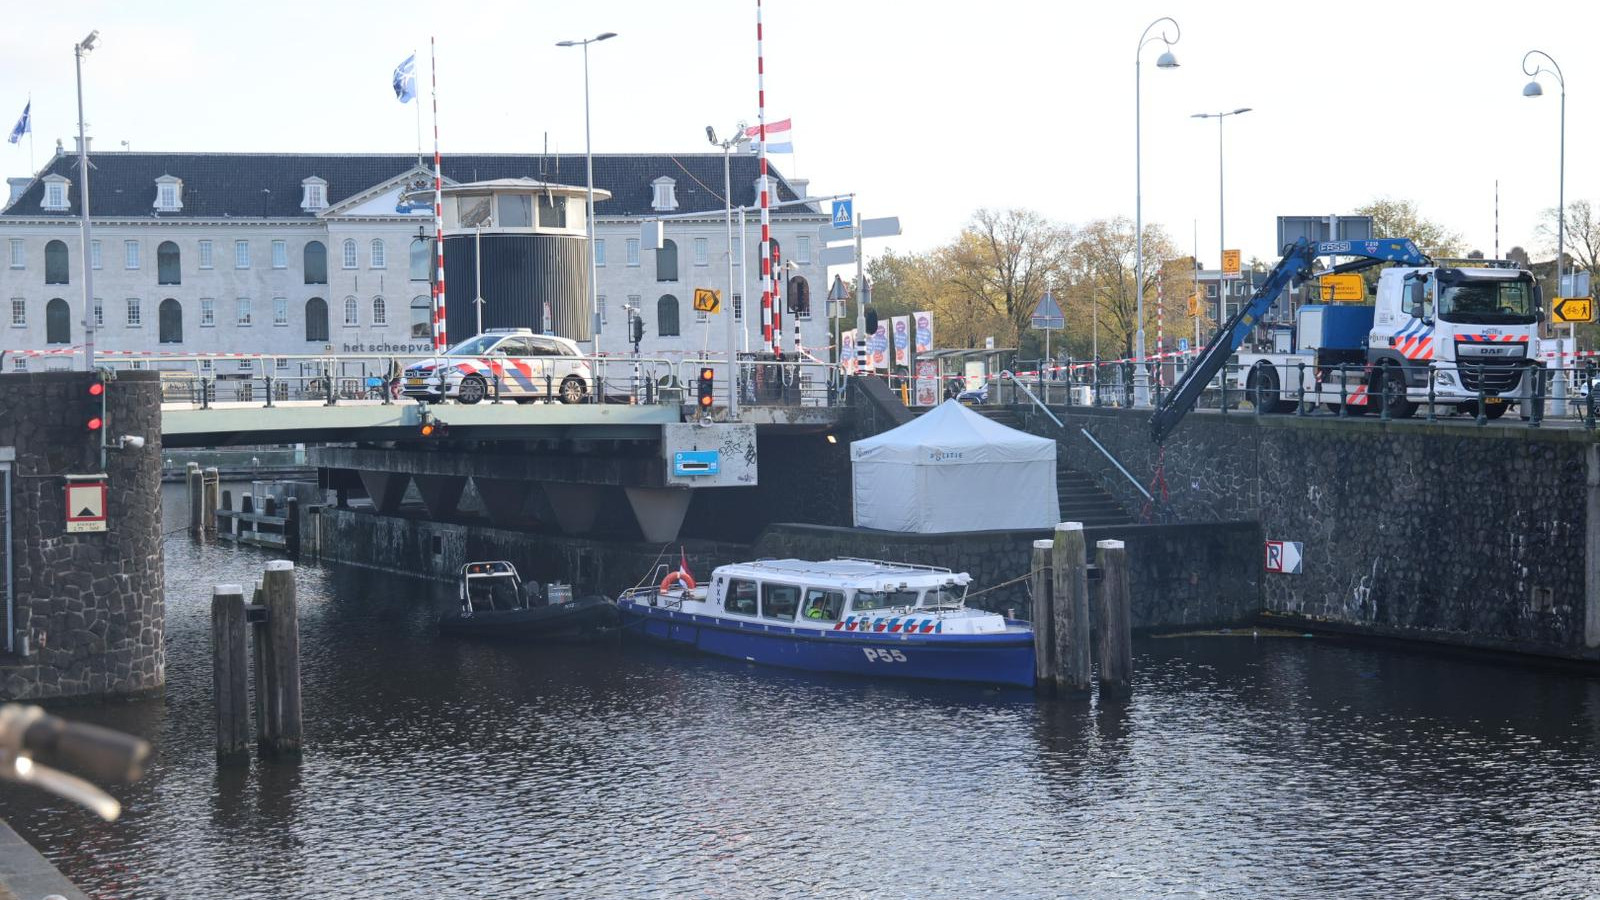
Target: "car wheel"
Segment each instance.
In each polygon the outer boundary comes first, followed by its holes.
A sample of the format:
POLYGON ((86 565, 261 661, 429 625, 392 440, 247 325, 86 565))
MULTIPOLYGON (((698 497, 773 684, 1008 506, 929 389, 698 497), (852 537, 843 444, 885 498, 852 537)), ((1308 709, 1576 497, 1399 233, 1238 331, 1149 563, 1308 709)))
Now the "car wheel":
POLYGON ((559 396, 562 403, 573 404, 581 402, 586 394, 586 388, 584 380, 574 374, 564 379, 560 385, 559 396))
POLYGON ((482 377, 477 375, 468 375, 461 383, 458 389, 457 399, 460 403, 468 405, 475 404, 483 400, 487 392, 486 383, 482 377))

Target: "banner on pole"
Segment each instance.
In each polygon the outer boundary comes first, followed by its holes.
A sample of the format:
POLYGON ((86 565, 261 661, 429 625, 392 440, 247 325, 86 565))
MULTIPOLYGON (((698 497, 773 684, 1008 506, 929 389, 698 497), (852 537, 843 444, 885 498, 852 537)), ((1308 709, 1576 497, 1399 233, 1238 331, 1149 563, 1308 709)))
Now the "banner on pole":
POLYGON ((932 351, 934 347, 933 338, 933 313, 929 311, 913 312, 916 328, 916 350, 919 355, 932 351))
POLYGON ((901 366, 910 366, 911 316, 896 316, 891 319, 893 331, 895 364, 901 366))

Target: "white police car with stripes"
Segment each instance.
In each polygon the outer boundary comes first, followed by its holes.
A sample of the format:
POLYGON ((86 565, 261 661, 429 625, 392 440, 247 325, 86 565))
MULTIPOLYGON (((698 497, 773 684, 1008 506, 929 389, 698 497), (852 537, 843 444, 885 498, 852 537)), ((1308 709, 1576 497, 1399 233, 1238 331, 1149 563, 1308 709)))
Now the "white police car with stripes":
POLYGON ((593 372, 574 341, 566 338, 536 334, 528 329, 492 329, 449 348, 443 355, 425 359, 405 367, 401 386, 404 396, 436 402, 449 398, 471 405, 497 396, 519 402, 559 399, 562 403, 581 403, 593 385, 593 372))

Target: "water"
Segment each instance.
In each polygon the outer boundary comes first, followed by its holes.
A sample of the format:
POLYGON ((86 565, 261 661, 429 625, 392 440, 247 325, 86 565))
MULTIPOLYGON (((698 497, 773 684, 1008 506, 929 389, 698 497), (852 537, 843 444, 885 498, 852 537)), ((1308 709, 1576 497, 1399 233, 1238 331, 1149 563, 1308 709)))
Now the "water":
MULTIPOLYGON (((160 755, 143 782, 116 791, 128 813, 110 826, 27 788, 0 788, 0 813, 93 896, 110 898, 761 897, 1571 897, 1600 895, 1600 681, 1427 655, 1353 647, 1322 639, 1219 637, 1136 641, 1137 690, 1129 703, 1037 702, 1030 693, 813 677, 639 648, 535 648, 438 639, 430 625, 433 606, 449 604, 450 588, 352 570, 303 567, 300 582, 307 747, 303 762, 217 770, 212 753, 209 638, 210 586, 257 579, 267 555, 250 549, 193 546, 181 533, 168 538, 168 689, 164 698, 69 712, 151 737, 160 755)), ((182 526, 181 493, 169 490, 169 528, 182 526)))

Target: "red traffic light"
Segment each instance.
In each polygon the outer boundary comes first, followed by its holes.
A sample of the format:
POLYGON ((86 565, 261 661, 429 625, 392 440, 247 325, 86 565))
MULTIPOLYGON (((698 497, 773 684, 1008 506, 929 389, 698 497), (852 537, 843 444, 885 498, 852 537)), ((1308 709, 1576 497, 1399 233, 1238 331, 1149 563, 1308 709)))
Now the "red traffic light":
POLYGON ((100 381, 94 381, 89 384, 88 389, 88 394, 92 397, 99 397, 103 396, 105 389, 104 383, 100 381))
POLYGON ((98 431, 102 428, 103 422, 102 418, 98 416, 95 416, 88 419, 86 423, 86 430, 92 432, 98 431))

